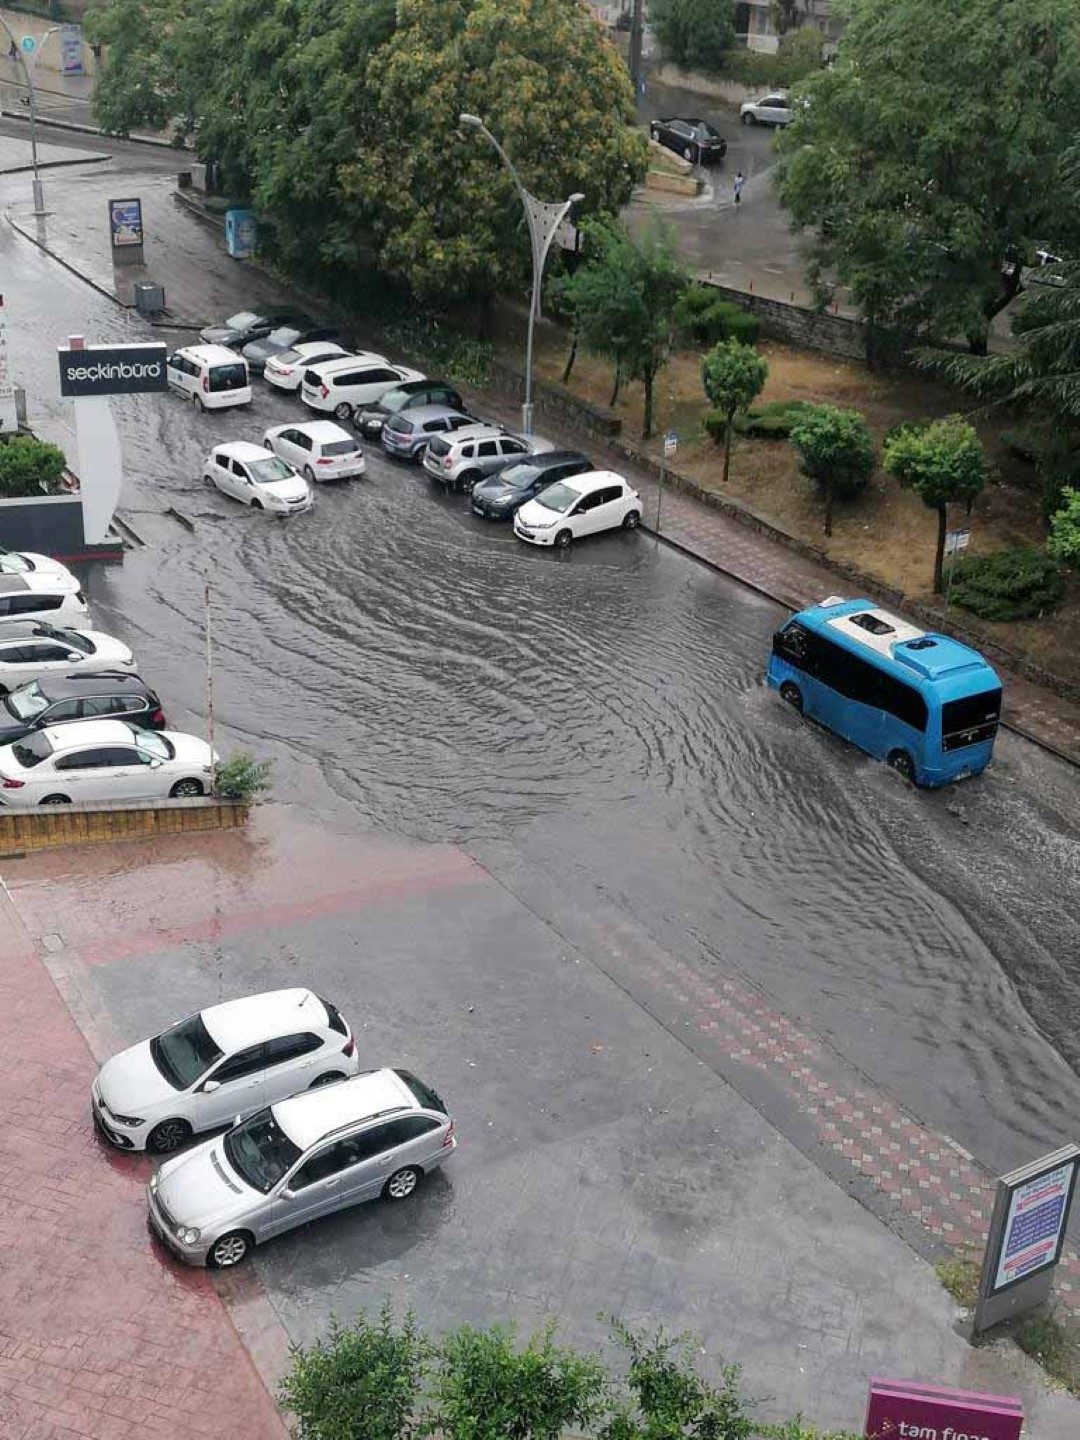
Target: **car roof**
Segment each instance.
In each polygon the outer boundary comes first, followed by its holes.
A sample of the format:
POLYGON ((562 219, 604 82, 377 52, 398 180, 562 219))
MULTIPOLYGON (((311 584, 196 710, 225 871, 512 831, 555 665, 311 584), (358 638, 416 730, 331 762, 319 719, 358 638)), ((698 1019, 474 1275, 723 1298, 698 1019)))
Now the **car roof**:
POLYGON ((493 438, 501 438, 509 433, 500 426, 484 423, 477 423, 459 429, 443 437, 452 444, 465 443, 471 440, 493 438))
POLYGON ((243 363, 243 357, 236 352, 221 344, 202 344, 177 348, 175 353, 205 364, 227 364, 243 363))
POLYGON ((260 1041, 314 1027, 325 1030, 328 1024, 326 1009, 320 999, 308 987, 293 987, 285 989, 245 996, 217 1004, 201 1011, 201 1017, 212 1038, 227 1055, 260 1041))
POLYGON ((58 727, 46 727, 41 733, 46 735, 55 752, 95 745, 128 744, 134 743, 134 726, 124 721, 109 719, 70 722, 58 727))
POLYGON ((0 644, 19 645, 29 639, 51 640, 57 638, 47 631, 52 629, 62 633, 69 631, 83 635, 92 635, 98 638, 111 638, 96 632, 85 630, 73 623, 54 626, 43 617, 28 616, 23 619, 6 621, 0 631, 0 644))
POLYGON ((662 117, 661 123, 671 123, 676 120, 689 125, 696 126, 706 126, 709 128, 713 128, 710 124, 699 117, 680 115, 678 116, 662 117))
POLYGON ((602 485, 617 483, 625 485, 628 483, 623 476, 609 470, 602 470, 598 469, 582 473, 565 479, 561 483, 583 494, 592 489, 602 485))
POLYGON ((273 458, 273 452, 252 442, 239 440, 222 442, 214 447, 213 454, 223 453, 232 458, 243 460, 249 460, 269 458, 273 458))
MULTIPOLYGON (((396 421, 403 423, 407 422, 411 425, 422 424, 429 420, 446 416, 456 416, 465 413, 455 407, 444 404, 431 404, 410 408, 399 415, 391 417, 396 421)), ((472 429, 476 427, 464 427, 452 433, 461 434, 466 429, 472 429)))
POLYGON ((279 1102, 272 1107, 276 1119, 286 1133, 301 1150, 305 1150, 333 1132, 351 1124, 388 1112, 420 1108, 414 1095, 391 1069, 383 1069, 358 1075, 332 1085, 318 1088, 279 1102))
POLYGON ((88 671, 75 674, 55 674, 25 683, 35 684, 48 701, 86 693, 88 684, 97 684, 111 692, 126 690, 148 695, 150 688, 141 676, 120 671, 88 671))
POLYGON ((310 436, 313 440, 328 441, 338 441, 342 439, 354 440, 356 438, 335 422, 327 420, 313 420, 309 421, 301 421, 276 428, 283 429, 295 429, 310 436))
POLYGON ((542 469, 571 461, 585 461, 588 465, 589 459, 583 453, 569 450, 553 450, 547 451, 539 451, 520 458, 515 464, 530 464, 542 469))
POLYGON ((305 357, 309 352, 314 353, 335 346, 339 358, 343 358, 350 353, 347 348, 337 340, 328 338, 323 340, 300 342, 287 348, 295 350, 301 357, 305 357))
POLYGON ((333 357, 322 362, 313 367, 315 373, 320 375, 333 374, 339 371, 355 368, 357 364, 374 366, 388 366, 392 363, 385 356, 372 352, 351 352, 346 355, 333 357))
POLYGON ((25 593, 72 593, 66 587, 70 586, 71 577, 57 572, 47 572, 28 571, 15 574, 0 573, 0 594, 25 593))

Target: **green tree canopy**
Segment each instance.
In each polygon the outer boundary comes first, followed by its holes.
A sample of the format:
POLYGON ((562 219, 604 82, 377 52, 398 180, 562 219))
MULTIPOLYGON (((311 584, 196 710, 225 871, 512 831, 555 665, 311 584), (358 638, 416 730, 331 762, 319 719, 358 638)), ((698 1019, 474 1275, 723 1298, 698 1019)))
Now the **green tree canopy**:
POLYGON ((791 427, 789 440, 799 453, 804 472, 817 482, 825 497, 824 533, 831 536, 834 498, 855 496, 866 486, 875 468, 876 454, 873 436, 861 412, 824 405, 811 406, 797 418, 791 427))
POLYGON ((1080 113, 1080 33, 1073 0, 853 0, 837 64, 806 82, 795 121, 780 138, 779 192, 796 225, 814 231, 810 278, 820 288, 838 279, 873 326, 894 325, 942 338, 964 336, 976 353, 985 349, 990 321, 1017 292, 1022 262, 1039 243, 1062 244, 1080 234, 1080 193, 1062 185, 1061 161, 1080 113))
POLYGON ((1073 566, 1080 565, 1080 490, 1068 487, 1062 492, 1062 508, 1054 514, 1051 520, 1048 549, 1055 558, 1066 564, 1073 566))
POLYGON ((735 415, 750 405, 763 388, 768 375, 768 363, 754 348, 736 339, 730 339, 717 344, 702 361, 702 384, 709 402, 725 417, 725 442, 722 480, 728 481, 733 423, 735 415))
POLYGON ((936 594, 942 590, 942 575, 948 504, 957 501, 971 502, 986 485, 987 469, 981 441, 973 427, 958 417, 950 417, 923 428, 907 427, 885 442, 884 467, 938 514, 938 530, 935 554, 933 587, 936 594))
POLYGON ((55 445, 27 434, 15 434, 0 440, 0 496, 8 498, 21 498, 51 491, 64 473, 66 462, 64 453, 55 445))
POLYGON ((734 40, 734 6, 731 0, 648 0, 648 12, 650 23, 667 56, 677 64, 686 68, 715 72, 722 68, 724 52, 732 47, 734 40))

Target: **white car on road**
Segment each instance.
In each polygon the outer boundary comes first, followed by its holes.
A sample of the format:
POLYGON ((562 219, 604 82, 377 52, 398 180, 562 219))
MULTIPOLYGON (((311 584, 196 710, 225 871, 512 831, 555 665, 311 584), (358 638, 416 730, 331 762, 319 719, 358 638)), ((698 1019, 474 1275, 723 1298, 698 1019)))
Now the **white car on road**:
POLYGON ((405 382, 425 379, 421 372, 391 365, 384 357, 372 354, 360 354, 323 362, 305 370, 301 387, 301 398, 304 404, 343 423, 350 421, 366 407, 378 403, 384 394, 405 382))
POLYGON ((600 470, 583 473, 555 483, 518 509, 514 517, 514 530, 518 538, 532 544, 566 549, 576 539, 613 528, 636 529, 640 523, 642 508, 640 496, 624 479, 614 472, 600 470))
POLYGON ((351 1077, 359 1070, 356 1048, 350 1028, 335 1006, 305 988, 292 988, 244 997, 214 1005, 115 1055, 102 1066, 92 1088, 92 1110, 99 1128, 118 1149, 171 1153, 197 1133, 217 1128, 298 1092, 351 1077))
POLYGON ((331 341, 311 341, 295 345, 271 357, 266 361, 263 373, 263 379, 279 390, 294 394, 299 391, 304 370, 323 361, 348 355, 348 351, 341 345, 331 341))
POLYGON ((70 584, 70 589, 79 589, 79 582, 63 564, 48 556, 31 552, 17 552, 0 545, 0 574, 17 575, 32 573, 64 577, 70 584))
POLYGON ((88 720, 42 729, 0 748, 0 807, 26 809, 41 805, 90 804, 197 797, 209 792, 217 757, 208 744, 198 737, 168 731, 154 732, 121 720, 88 720))
POLYGON ((129 647, 112 637, 98 632, 59 628, 42 622, 22 621, 0 627, 0 691, 10 691, 28 682, 58 674, 122 671, 133 674, 138 667, 129 647))
POLYGON ((253 507, 282 515, 300 513, 312 508, 313 498, 310 486, 294 469, 271 450, 248 442, 236 441, 217 446, 208 457, 204 465, 204 480, 223 493, 253 507))
POLYGON ((758 100, 743 103, 740 107, 740 120, 745 125, 753 124, 770 125, 778 127, 786 126, 794 119, 787 92, 775 92, 764 96, 758 100))
POLYGON ((333 421, 318 420, 277 426, 265 432, 264 443, 267 448, 302 474, 309 483, 358 477, 365 473, 365 463, 360 445, 355 438, 333 421))

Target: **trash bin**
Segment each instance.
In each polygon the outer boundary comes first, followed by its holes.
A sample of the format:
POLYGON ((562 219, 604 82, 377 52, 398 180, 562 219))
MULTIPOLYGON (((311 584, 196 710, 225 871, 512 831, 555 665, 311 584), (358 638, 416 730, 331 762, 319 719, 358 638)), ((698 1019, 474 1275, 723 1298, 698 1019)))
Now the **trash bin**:
POLYGON ((227 252, 232 258, 249 258, 255 253, 256 223, 253 211, 242 209, 229 209, 225 216, 227 252))
POLYGON ((135 309, 142 315, 149 317, 160 315, 165 310, 165 297, 163 287, 159 284, 145 283, 134 286, 135 309))

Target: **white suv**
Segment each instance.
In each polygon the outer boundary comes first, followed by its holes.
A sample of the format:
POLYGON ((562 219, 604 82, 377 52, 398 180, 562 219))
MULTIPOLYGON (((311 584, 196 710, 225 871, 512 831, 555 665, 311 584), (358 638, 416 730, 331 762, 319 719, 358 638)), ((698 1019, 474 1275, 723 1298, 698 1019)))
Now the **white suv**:
POLYGON ((405 382, 425 379, 421 372, 391 365, 384 357, 368 353, 329 360, 305 370, 301 386, 301 400, 310 408, 333 417, 340 422, 349 422, 364 408, 377 403, 384 394, 405 382))
POLYGON ((744 125, 759 124, 780 127, 785 126, 793 120, 793 114, 786 92, 775 92, 755 101, 745 102, 740 107, 740 120, 744 125))
MULTIPOLYGON (((16 575, 0 575, 0 622, 38 620, 55 624, 80 626, 86 623, 89 613, 85 597, 75 576, 33 572, 16 575)), ((0 634, 4 634, 4 626, 0 623, 0 634)))
POLYGON ((448 490, 470 492, 477 483, 529 455, 551 450, 552 443, 537 436, 522 436, 505 433, 501 427, 480 423, 461 427, 448 434, 434 435, 427 444, 421 463, 431 478, 439 482, 448 490))
POLYGON ((353 1076, 359 1069, 355 1043, 349 1026, 334 1005, 305 988, 292 988, 240 998, 212 1006, 117 1054, 105 1062, 93 1084, 91 1097, 94 1119, 105 1136, 120 1149, 170 1153, 197 1133, 233 1123, 235 1119, 303 1090, 353 1076))

